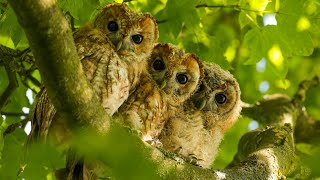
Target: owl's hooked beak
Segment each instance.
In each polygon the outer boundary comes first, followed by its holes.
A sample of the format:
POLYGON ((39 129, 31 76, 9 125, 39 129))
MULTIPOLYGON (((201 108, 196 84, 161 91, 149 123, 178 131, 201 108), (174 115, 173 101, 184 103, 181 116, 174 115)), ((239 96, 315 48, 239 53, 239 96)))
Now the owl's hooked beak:
POLYGON ((200 105, 199 110, 201 110, 206 106, 207 102, 206 100, 203 100, 200 105))
POLYGON ((123 41, 119 41, 118 45, 117 43, 116 51, 119 51, 121 48, 123 43, 121 42, 123 41))
POLYGON ((163 80, 161 85, 160 88, 161 89, 165 88, 167 85, 167 80, 163 80))
POLYGON ((134 52, 134 48, 129 44, 131 43, 126 42, 128 41, 124 39, 124 40, 119 41, 116 47, 116 51, 119 52, 121 51, 122 53, 126 52, 126 53, 130 52, 134 52))

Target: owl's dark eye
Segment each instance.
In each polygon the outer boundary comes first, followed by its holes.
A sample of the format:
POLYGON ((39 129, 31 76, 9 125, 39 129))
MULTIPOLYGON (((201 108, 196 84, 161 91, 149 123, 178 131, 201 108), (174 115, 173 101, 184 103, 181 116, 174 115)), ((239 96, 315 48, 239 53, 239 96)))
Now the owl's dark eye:
POLYGON ((109 22, 107 27, 109 31, 114 32, 118 30, 119 28, 117 23, 113 21, 111 21, 109 22))
POLYGON ((161 71, 165 69, 165 65, 163 61, 160 59, 158 59, 154 61, 153 64, 153 68, 158 71, 161 71))
POLYGON ((143 41, 143 36, 139 34, 135 34, 137 35, 134 35, 131 37, 134 43, 139 44, 143 41))
POLYGON ((200 92, 204 90, 205 88, 204 84, 200 84, 200 85, 197 92, 200 92))
POLYGON ((178 74, 176 77, 177 81, 181 84, 186 84, 188 80, 188 77, 184 74, 178 74))
POLYGON ((215 95, 215 101, 220 104, 222 104, 226 102, 227 98, 224 94, 220 93, 219 93, 215 95))

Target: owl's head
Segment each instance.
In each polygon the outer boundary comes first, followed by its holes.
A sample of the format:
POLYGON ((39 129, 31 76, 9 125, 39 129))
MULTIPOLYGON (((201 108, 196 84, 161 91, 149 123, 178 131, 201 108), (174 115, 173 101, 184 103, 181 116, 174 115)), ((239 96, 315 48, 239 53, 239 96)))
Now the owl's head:
POLYGON ((240 102, 240 90, 239 85, 236 80, 229 72, 222 69, 217 65, 213 64, 204 63, 204 78, 198 89, 190 99, 195 106, 199 109, 204 112, 212 113, 216 117, 218 117, 218 121, 228 120, 232 121, 232 122, 236 120, 239 115, 241 109, 240 102))
POLYGON ((202 65, 198 58, 194 55, 189 53, 185 53, 182 49, 170 44, 164 44, 158 43, 154 48, 151 56, 148 61, 148 70, 154 80, 159 87, 174 103, 182 103, 192 95, 197 88, 201 78, 203 77, 202 65))
POLYGON ((156 22, 154 18, 148 13, 144 14, 131 10, 128 8, 127 4, 123 3, 120 4, 116 3, 107 6, 99 13, 95 19, 94 23, 94 27, 99 30, 106 35, 106 38, 110 40, 114 46, 115 49, 120 56, 125 56, 134 55, 138 57, 137 60, 145 59, 149 57, 151 53, 153 45, 157 42, 158 36, 158 31, 156 22))

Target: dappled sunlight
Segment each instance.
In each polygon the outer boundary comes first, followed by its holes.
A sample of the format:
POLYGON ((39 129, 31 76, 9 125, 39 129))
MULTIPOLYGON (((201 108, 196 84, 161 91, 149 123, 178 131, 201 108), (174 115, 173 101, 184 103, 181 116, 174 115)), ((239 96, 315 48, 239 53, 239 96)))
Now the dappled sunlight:
POLYGON ((277 87, 283 89, 287 89, 291 86, 291 82, 287 79, 282 79, 284 80, 281 79, 279 80, 277 80, 275 84, 276 84, 277 87))
POLYGON ((215 172, 215 173, 219 179, 222 179, 220 180, 226 179, 226 174, 222 172, 218 171, 215 172))
POLYGON ((258 128, 259 128, 259 124, 256 120, 252 120, 248 125, 248 129, 250 130, 254 130, 258 128))
POLYGON ((42 7, 46 9, 52 8, 55 4, 56 6, 56 1, 54 0, 43 0, 38 2, 42 5, 40 6, 44 6, 42 7))
POLYGON ((272 148, 267 148, 265 149, 259 150, 259 151, 255 153, 262 158, 260 159, 265 159, 268 164, 267 165, 270 172, 271 172, 268 178, 268 179, 272 180, 273 179, 278 179, 278 171, 280 167, 279 166, 278 160, 276 156, 275 157, 275 153, 272 148))
POLYGON ((303 16, 302 17, 301 16, 297 22, 297 30, 299 31, 303 31, 307 30, 311 27, 311 23, 310 23, 309 19, 303 16))
MULTIPOLYGON (((7 36, 5 36, 1 34, 0 33, 1 44, 3 44, 3 45, 14 49, 15 46, 11 38, 7 36)), ((1 26, 0 24, 0 28, 3 28, 1 26)))
POLYGON ((270 86, 268 81, 262 81, 259 85, 259 90, 262 94, 263 93, 267 92, 270 86))
POLYGON ((278 45, 273 45, 271 49, 269 49, 268 53, 268 57, 272 64, 276 66, 278 69, 282 69, 283 67, 283 60, 284 60, 281 50, 278 45))
POLYGON ((267 6, 270 1, 271 0, 258 0, 254 1, 250 0, 247 0, 252 10, 260 11, 264 11, 265 10, 267 6))
POLYGON ((25 114, 28 114, 30 110, 29 108, 25 107, 23 107, 22 110, 25 114))
POLYGON ((32 90, 28 88, 27 92, 26 90, 26 95, 30 104, 33 104, 34 101, 33 94, 32 90))
POLYGON ((273 13, 271 14, 266 14, 263 16, 263 20, 264 26, 271 25, 277 25, 277 21, 275 17, 275 14, 273 13))
POLYGON ((257 63, 256 64, 256 71, 259 72, 264 72, 266 68, 266 62, 265 58, 263 58, 257 63))
POLYGON ((227 48, 224 54, 224 57, 225 55, 227 61, 230 62, 232 62, 236 57, 237 50, 239 45, 239 41, 237 40, 233 40, 231 45, 227 48))
POLYGON ((291 113, 287 113, 282 116, 285 116, 281 119, 283 119, 282 122, 284 124, 291 124, 289 125, 293 126, 294 120, 293 119, 293 115, 291 113))
POLYGON ((199 26, 201 28, 203 28, 204 27, 202 23, 200 21, 199 26))
POLYGON ((24 132, 25 131, 27 135, 29 135, 31 131, 31 121, 28 121, 24 128, 24 132))

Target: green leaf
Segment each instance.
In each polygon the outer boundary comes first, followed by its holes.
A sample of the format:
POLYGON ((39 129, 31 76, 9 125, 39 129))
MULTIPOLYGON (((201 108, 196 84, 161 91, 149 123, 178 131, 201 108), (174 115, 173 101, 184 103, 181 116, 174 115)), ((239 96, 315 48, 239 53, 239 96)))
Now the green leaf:
POLYGON ((65 0, 58 0, 58 2, 61 8, 65 11, 70 13, 75 19, 75 25, 80 26, 84 24, 89 21, 90 18, 94 11, 100 8, 100 4, 99 0, 79 0, 75 1, 65 0))
MULTIPOLYGON (((26 95, 27 88, 21 83, 20 78, 18 78, 19 86, 18 88, 14 90, 9 99, 7 104, 6 105, 3 109, 3 111, 10 112, 22 112, 22 108, 25 107, 30 108, 30 105, 26 95)), ((21 118, 16 116, 8 116, 6 119, 6 123, 9 125, 13 123, 17 122, 21 120, 21 118)), ((18 75, 17 77, 19 77, 18 75)))
MULTIPOLYGON (((199 1, 195 0, 190 0, 180 1, 172 0, 168 0, 165 8, 162 10, 156 15, 156 19, 162 22, 158 24, 160 34, 166 34, 170 33, 175 37, 177 37, 182 30, 184 24, 187 28, 193 28, 200 20, 195 7, 199 1)), ((160 35, 160 42, 162 37, 160 35)))
POLYGON ((55 147, 47 144, 33 144, 28 147, 28 153, 26 161, 26 166, 21 176, 22 176, 27 179, 39 180, 46 179, 47 175, 54 171, 65 167, 65 157, 62 152, 55 147))
POLYGON ((1 29, 0 33, 0 37, 2 36, 7 37, 5 36, 11 37, 12 40, 15 46, 17 46, 22 38, 25 38, 25 36, 24 32, 18 23, 16 16, 12 8, 7 8, 5 12, 4 13, 4 17, 0 22, 0 29, 1 29))
POLYGON ((164 8, 166 4, 164 3, 167 3, 161 0, 153 0, 151 1, 130 1, 129 3, 129 7, 135 10, 143 12, 148 12, 154 15, 155 14, 159 12, 160 10, 164 8))
POLYGON ((2 153, 2 158, 0 161, 0 179, 17 179, 17 176, 20 171, 20 169, 23 165, 22 160, 23 162, 23 156, 24 142, 26 138, 26 135, 22 128, 18 128, 12 133, 7 135, 4 139, 4 145, 2 153))
POLYGON ((255 28, 246 33, 246 34, 243 41, 243 45, 250 50, 250 57, 248 61, 247 60, 247 64, 254 64, 256 63, 263 58, 266 53, 263 41, 263 37, 262 34, 258 28, 255 28))
POLYGON ((313 51, 313 44, 312 40, 310 36, 307 32, 298 32, 293 29, 289 27, 285 28, 281 26, 271 26, 269 25, 262 28, 255 28, 251 30, 245 35, 244 40, 244 46, 248 48, 251 54, 247 64, 256 63, 264 57, 274 64, 277 68, 277 72, 282 78, 286 73, 286 58, 294 56, 306 56, 310 55, 313 51), (277 57, 282 56, 284 57, 277 57))
POLYGON ((93 132, 80 133, 77 137, 75 142, 76 146, 81 153, 86 154, 87 158, 94 162, 98 160, 103 168, 107 168, 107 173, 105 170, 99 174, 103 175, 104 173, 106 177, 113 177, 110 179, 134 179, 138 180, 143 179, 160 179, 159 175, 155 173, 155 164, 151 161, 144 155, 149 152, 141 146, 142 141, 136 136, 132 136, 131 130, 126 130, 122 128, 117 127, 117 125, 113 124, 114 127, 111 128, 111 132, 105 137, 102 136, 93 132), (112 167, 111 171, 110 173, 110 167, 112 167), (122 173, 125 171, 127 173, 122 173))

